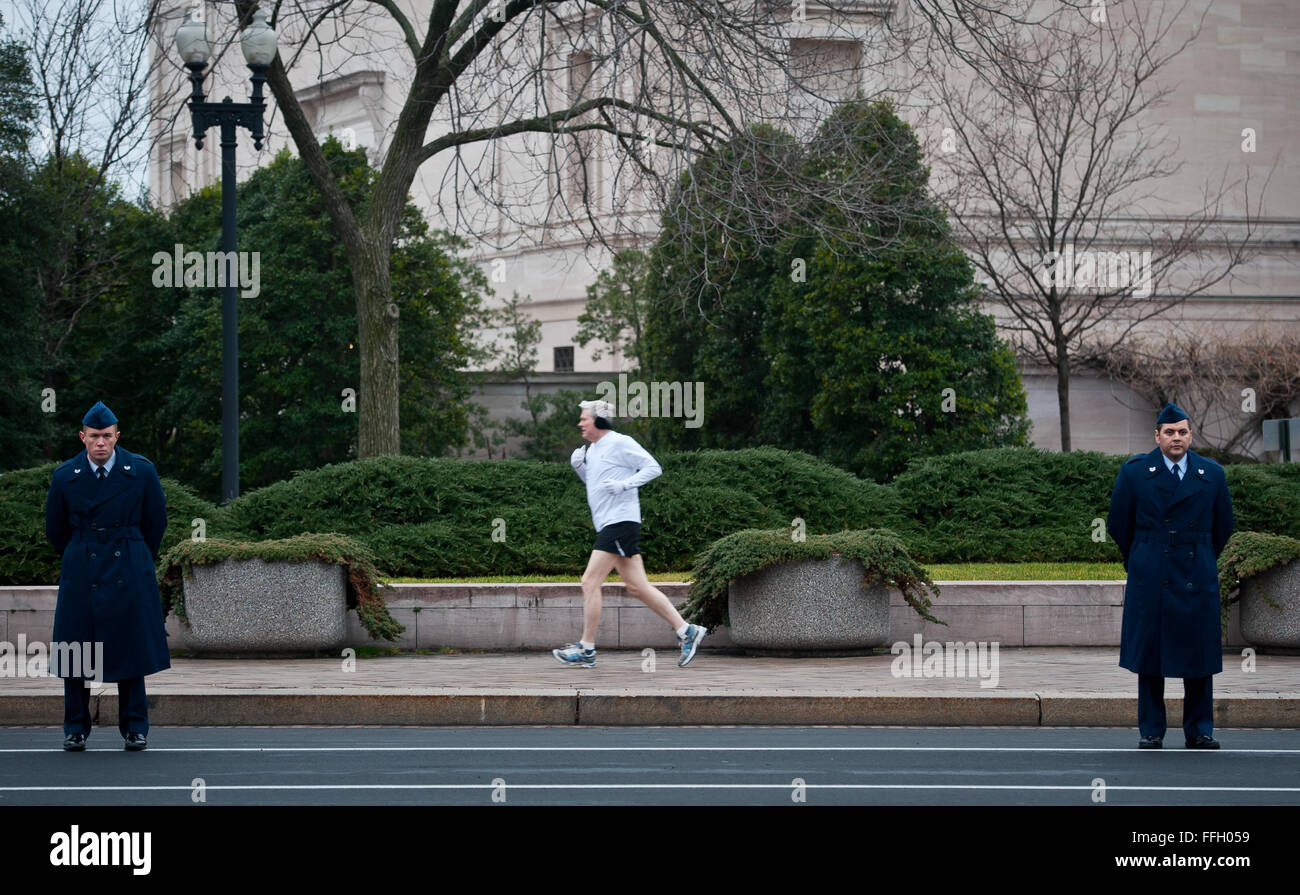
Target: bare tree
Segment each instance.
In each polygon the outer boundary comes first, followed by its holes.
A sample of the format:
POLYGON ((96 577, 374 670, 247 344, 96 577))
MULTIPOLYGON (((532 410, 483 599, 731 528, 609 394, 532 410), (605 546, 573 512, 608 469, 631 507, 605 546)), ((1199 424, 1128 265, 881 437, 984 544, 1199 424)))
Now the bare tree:
MULTIPOLYGON (((142 3, 125 0, 22 0, 17 19, 30 54, 33 76, 39 93, 40 117, 38 151, 58 168, 76 154, 89 163, 98 183, 116 177, 132 178, 143 170, 142 148, 148 136, 149 107, 148 93, 151 71, 159 62, 150 51, 151 31, 159 11, 160 0, 142 3)), ((140 187, 142 183, 128 183, 127 187, 140 187)))
MULTIPOLYGON (((44 385, 52 388, 59 367, 76 362, 64 349, 91 305, 108 297, 125 258, 125 250, 112 250, 104 239, 108 199, 126 190, 141 189, 149 122, 148 85, 155 59, 150 52, 151 31, 159 3, 153 0, 142 4, 123 0, 23 0, 15 19, 28 54, 36 94, 37 138, 31 145, 42 191, 49 236, 39 257, 31 259, 41 295, 44 385)), ((47 435, 43 453, 52 459, 56 447, 47 435)))
MULTIPOLYGON (((321 191, 351 265, 360 333, 359 453, 362 457, 399 452, 397 322, 387 261, 401 209, 422 166, 433 161, 436 181, 430 188, 438 225, 501 250, 521 240, 553 244, 633 243, 655 229, 663 199, 677 189, 691 160, 752 133, 754 124, 820 116, 818 104, 843 98, 864 67, 882 66, 883 54, 864 49, 893 0, 836 0, 810 5, 779 0, 673 0, 433 0, 415 5, 382 0, 299 0, 274 4, 272 24, 280 35, 280 52, 268 76, 283 123, 321 191), (350 198, 329 170, 298 89, 356 68, 360 57, 400 85, 399 102, 373 159, 381 171, 373 193, 363 204, 350 198), (809 40, 839 61, 808 72, 809 40)), ((753 195, 738 181, 727 226, 763 229, 789 209, 788 196, 753 195)), ((844 222, 866 220, 849 192, 830 190, 827 197, 845 204, 844 222)), ((250 22, 255 0, 236 0, 239 29, 250 22)), ((867 180, 870 164, 845 169, 867 180)), ((792 167, 791 182, 797 188, 803 175, 792 167)))
POLYGON ((1300 334, 1260 327, 1225 340, 1222 331, 1203 327, 1182 329, 1156 338, 1145 336, 1113 348, 1104 357, 1101 367, 1107 374, 1156 407, 1170 400, 1184 408, 1194 422, 1197 439, 1223 455, 1252 453, 1259 441, 1261 420, 1291 415, 1291 409, 1300 399, 1300 334))
POLYGON ((1182 167, 1154 115, 1173 88, 1160 77, 1197 36, 1200 21, 1192 23, 1190 37, 1180 37, 1176 26, 1187 19, 1187 3, 1088 2, 1036 3, 1031 0, 913 0, 915 15, 909 37, 916 58, 931 73, 926 85, 934 105, 936 187, 985 281, 990 299, 1004 306, 1011 319, 1002 322, 1022 355, 1055 369, 1063 451, 1071 450, 1070 379, 1076 367, 1108 357, 1146 322, 1232 278, 1253 255, 1261 190, 1252 199, 1248 174, 1233 183, 1206 184, 1189 211, 1168 211, 1155 191, 1182 167), (1240 187, 1244 214, 1233 229, 1224 214, 1225 198, 1240 187))

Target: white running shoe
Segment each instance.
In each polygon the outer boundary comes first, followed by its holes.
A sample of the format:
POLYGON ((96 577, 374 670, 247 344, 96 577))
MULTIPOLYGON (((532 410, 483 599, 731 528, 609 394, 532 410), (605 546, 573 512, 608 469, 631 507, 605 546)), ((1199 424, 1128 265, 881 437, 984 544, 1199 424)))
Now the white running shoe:
POLYGON ((692 624, 688 628, 685 637, 681 638, 681 655, 678 662, 679 666, 683 667, 690 663, 707 631, 704 627, 692 624))
POLYGON ((584 650, 579 644, 570 644, 561 649, 553 649, 552 654, 561 664, 584 667, 594 667, 596 658, 596 649, 584 650))

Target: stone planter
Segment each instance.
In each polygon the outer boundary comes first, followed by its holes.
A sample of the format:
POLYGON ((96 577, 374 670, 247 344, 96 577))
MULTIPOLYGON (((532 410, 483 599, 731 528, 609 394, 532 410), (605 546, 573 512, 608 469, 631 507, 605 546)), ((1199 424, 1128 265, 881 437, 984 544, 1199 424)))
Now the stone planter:
POLYGON ((1288 564, 1272 569, 1254 577, 1242 580, 1240 588, 1240 626, 1243 639, 1251 645, 1272 651, 1300 652, 1300 560, 1294 560, 1288 564), (1264 600, 1265 595, 1282 608, 1277 608, 1264 600))
POLYGON ((185 606, 189 624, 181 644, 184 649, 206 655, 247 656, 267 656, 338 652, 345 642, 347 630, 346 582, 344 566, 320 561, 296 562, 267 562, 260 559, 228 559, 216 564, 191 566, 192 576, 183 579, 185 606))
POLYGON ((775 565, 732 581, 727 589, 731 642, 749 652, 772 654, 843 655, 870 653, 874 647, 888 645, 891 631, 889 589, 883 585, 862 587, 864 569, 861 562, 836 555, 830 558, 775 565))

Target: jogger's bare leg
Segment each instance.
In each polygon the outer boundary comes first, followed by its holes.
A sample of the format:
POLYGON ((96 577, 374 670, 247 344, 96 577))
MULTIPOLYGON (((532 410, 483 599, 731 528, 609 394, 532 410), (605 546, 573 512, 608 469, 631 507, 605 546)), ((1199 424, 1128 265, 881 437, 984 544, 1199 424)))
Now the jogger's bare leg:
POLYGON ((611 554, 605 554, 611 558, 626 586, 629 594, 642 601, 673 627, 674 631, 680 629, 685 622, 681 615, 666 596, 649 582, 645 572, 642 558, 639 554, 628 557, 622 557, 611 554))
POLYGON ((588 643, 594 643, 602 608, 601 585, 615 565, 616 560, 622 559, 615 554, 600 550, 593 550, 581 580, 584 599, 584 623, 582 640, 588 643))

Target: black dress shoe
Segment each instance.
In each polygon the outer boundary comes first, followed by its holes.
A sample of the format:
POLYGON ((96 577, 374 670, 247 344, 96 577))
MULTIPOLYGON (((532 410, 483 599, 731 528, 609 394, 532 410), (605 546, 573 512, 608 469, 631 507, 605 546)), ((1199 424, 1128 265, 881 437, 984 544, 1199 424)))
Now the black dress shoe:
POLYGON ((1208 735, 1200 735, 1195 738, 1186 741, 1186 748, 1193 749, 1220 749, 1220 743, 1212 737, 1208 735))
POLYGON ((1162 738, 1155 736, 1144 736, 1140 739, 1138 748, 1143 749, 1158 749, 1162 748, 1162 738))
POLYGON ((87 738, 86 734, 76 733, 65 735, 63 746, 64 751, 84 751, 86 746, 87 738))
POLYGON ((145 735, 137 733, 129 733, 125 740, 125 751, 142 751, 146 749, 147 745, 145 735))

